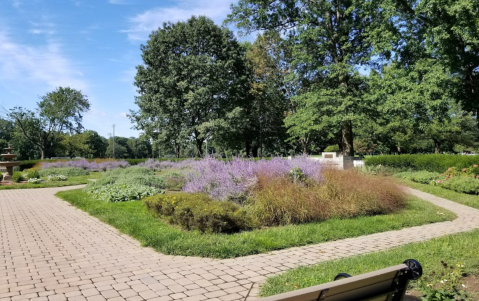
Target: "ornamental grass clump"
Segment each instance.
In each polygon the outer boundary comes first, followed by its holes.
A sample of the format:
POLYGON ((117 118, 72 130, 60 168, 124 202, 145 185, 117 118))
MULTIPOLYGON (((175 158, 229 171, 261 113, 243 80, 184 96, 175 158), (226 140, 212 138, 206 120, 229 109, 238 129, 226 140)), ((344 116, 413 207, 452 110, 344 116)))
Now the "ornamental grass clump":
POLYGON ((355 171, 323 170, 322 176, 323 180, 319 182, 310 181, 302 185, 295 183, 290 179, 283 177, 271 177, 262 175, 258 175, 258 182, 247 205, 247 209, 256 222, 264 226, 284 225, 317 221, 322 221, 332 218, 347 218, 396 212, 405 207, 405 195, 394 183, 386 179, 380 179, 359 173, 355 171))

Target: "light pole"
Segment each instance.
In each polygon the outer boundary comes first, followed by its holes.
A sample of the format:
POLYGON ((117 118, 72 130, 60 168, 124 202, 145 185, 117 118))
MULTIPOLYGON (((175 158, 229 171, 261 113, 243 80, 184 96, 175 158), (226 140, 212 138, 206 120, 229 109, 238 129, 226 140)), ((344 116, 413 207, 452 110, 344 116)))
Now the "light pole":
POLYGON ((113 142, 113 157, 115 160, 115 139, 114 141, 115 137, 115 124, 113 124, 113 134, 112 138, 113 142))

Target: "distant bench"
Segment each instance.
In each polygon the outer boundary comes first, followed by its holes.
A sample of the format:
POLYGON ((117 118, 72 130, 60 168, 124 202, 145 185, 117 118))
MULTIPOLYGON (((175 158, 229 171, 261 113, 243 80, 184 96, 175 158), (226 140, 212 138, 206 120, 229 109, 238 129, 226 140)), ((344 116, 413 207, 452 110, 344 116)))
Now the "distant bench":
POLYGON ((351 276, 343 273, 339 274, 335 277, 335 281, 294 291, 259 299, 263 301, 343 301, 399 301, 403 299, 407 289, 409 281, 418 279, 422 274, 422 267, 416 260, 408 259, 402 264, 371 272, 355 276, 351 276))

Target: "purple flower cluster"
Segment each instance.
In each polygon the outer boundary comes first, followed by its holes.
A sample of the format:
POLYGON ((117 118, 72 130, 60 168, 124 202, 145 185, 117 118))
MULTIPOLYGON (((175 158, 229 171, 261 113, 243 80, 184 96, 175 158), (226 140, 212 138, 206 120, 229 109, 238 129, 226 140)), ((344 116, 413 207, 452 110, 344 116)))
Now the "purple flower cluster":
POLYGON ((178 162, 173 162, 169 160, 165 161, 161 161, 152 159, 149 159, 144 162, 137 165, 138 166, 144 167, 152 170, 159 171, 165 169, 182 169, 191 167, 194 163, 196 161, 192 159, 188 159, 178 162))
POLYGON ((94 161, 90 162, 84 159, 80 160, 60 161, 50 163, 46 162, 42 163, 41 169, 56 168, 62 168, 66 167, 79 168, 90 171, 103 171, 110 170, 118 168, 124 168, 130 166, 128 162, 123 160, 117 161, 104 161, 98 163, 94 161))
POLYGON ((204 192, 209 194, 212 198, 220 200, 225 200, 229 198, 239 198, 247 192, 249 188, 256 183, 255 166, 255 162, 238 159, 236 158, 229 162, 218 161, 212 158, 206 158, 195 162, 192 172, 188 174, 183 190, 186 192, 204 192))
POLYGON ((291 170, 296 167, 301 169, 304 175, 310 179, 317 181, 321 181, 321 164, 317 161, 311 160, 304 157, 288 160, 281 158, 274 158, 270 160, 261 160, 256 162, 249 160, 235 158, 231 161, 226 162, 208 158, 193 162, 193 171, 188 174, 183 190, 186 192, 203 192, 208 194, 213 198, 218 200, 239 199, 247 194, 256 183, 258 174, 271 178, 288 176, 291 170))

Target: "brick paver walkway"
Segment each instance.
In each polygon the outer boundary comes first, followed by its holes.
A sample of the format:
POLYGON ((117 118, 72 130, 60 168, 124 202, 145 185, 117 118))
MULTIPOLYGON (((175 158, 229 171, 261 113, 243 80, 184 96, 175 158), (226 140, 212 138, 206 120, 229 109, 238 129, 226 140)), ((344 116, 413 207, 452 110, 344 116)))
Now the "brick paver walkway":
POLYGON ((266 277, 297 266, 314 264, 322 261, 382 250, 413 242, 479 228, 479 210, 474 209, 409 188, 410 193, 456 213, 458 217, 455 221, 439 223, 319 244, 233 259, 224 260, 162 255, 148 248, 142 248, 138 242, 55 197, 55 193, 72 187, 28 190, 0 190, 0 301, 35 300, 39 301, 84 300, 132 300, 237 300, 254 299, 257 284, 263 281, 266 277))

